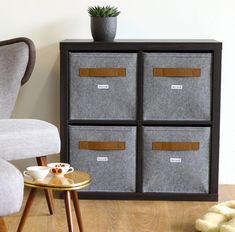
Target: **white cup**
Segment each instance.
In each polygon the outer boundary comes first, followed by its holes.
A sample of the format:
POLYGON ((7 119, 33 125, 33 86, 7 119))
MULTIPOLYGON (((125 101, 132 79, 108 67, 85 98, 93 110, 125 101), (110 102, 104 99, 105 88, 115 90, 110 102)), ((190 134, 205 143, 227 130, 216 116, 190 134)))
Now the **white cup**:
POLYGON ((35 180, 41 180, 43 179, 49 174, 50 168, 45 166, 31 166, 26 168, 26 171, 23 172, 24 176, 29 177, 31 177, 35 180))
POLYGON ((51 173, 52 173, 56 176, 64 176, 66 174, 70 173, 74 171, 74 168, 69 166, 71 165, 67 163, 50 163, 46 165, 51 168, 51 173))

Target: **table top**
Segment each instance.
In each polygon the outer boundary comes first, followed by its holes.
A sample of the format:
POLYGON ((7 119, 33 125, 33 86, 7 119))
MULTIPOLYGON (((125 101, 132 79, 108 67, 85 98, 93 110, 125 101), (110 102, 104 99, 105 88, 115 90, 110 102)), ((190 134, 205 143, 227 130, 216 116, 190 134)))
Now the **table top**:
POLYGON ((68 174, 67 174, 63 177, 59 177, 52 175, 54 174, 49 174, 47 177, 42 180, 33 180, 33 178, 28 177, 24 177, 24 185, 29 187, 41 189, 48 189, 61 191, 78 190, 86 187, 90 185, 91 181, 91 177, 88 173, 77 170, 73 172, 68 174))

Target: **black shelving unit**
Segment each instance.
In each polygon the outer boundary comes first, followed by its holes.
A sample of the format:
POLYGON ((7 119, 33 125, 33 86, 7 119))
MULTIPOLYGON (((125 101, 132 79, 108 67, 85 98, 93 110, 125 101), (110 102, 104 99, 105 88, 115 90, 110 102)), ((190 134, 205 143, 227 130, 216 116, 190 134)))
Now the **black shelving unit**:
POLYGON ((61 162, 70 162, 69 133, 69 126, 83 125, 104 126, 137 126, 137 132, 136 182, 136 192, 79 192, 80 198, 89 199, 135 199, 152 200, 156 199, 163 200, 185 200, 216 201, 218 198, 218 175, 219 153, 220 110, 221 63, 221 57, 222 43, 215 40, 117 40, 113 43, 99 42, 94 42, 90 40, 70 39, 60 42, 60 108, 60 121, 61 119, 60 129, 62 145, 61 150, 61 162), (212 53, 211 84, 211 120, 143 120, 143 52, 164 53, 212 53), (70 76, 70 65, 69 52, 77 53, 88 52, 100 52, 137 53, 137 115, 136 120, 71 120, 69 117, 69 102, 70 90, 69 86, 70 76), (142 187, 143 178, 142 173, 143 149, 142 126, 166 126, 182 127, 186 126, 195 127, 211 127, 210 147, 209 184, 209 193, 181 193, 143 192, 142 187))

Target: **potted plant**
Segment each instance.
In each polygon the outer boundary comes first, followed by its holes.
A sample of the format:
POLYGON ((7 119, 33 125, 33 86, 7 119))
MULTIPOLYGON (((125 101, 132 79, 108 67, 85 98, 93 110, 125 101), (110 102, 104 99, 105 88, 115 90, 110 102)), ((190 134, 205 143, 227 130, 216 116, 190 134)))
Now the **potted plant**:
POLYGON ((95 7, 90 7, 88 8, 88 12, 91 18, 91 31, 94 41, 106 41, 111 42, 114 40, 116 33, 117 21, 117 17, 120 13, 116 7, 110 6, 102 6, 104 7, 98 6, 93 6, 95 7))

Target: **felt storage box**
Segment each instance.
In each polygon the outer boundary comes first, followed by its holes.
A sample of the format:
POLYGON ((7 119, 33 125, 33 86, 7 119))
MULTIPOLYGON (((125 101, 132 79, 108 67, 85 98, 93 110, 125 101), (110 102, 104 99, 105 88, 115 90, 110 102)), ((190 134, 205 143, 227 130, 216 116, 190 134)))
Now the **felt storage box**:
POLYGON ((209 193, 209 184, 210 138, 210 127, 143 127, 143 192, 154 192, 177 193, 209 193))
POLYGON ((136 127, 118 126, 69 126, 70 146, 70 163, 75 169, 79 169, 83 171, 86 171, 92 175, 92 184, 83 191, 102 192, 135 192, 136 186, 136 127))
POLYGON ((69 103, 70 115, 70 119, 93 120, 136 120, 136 100, 137 58, 137 53, 83 53, 69 52, 70 90, 70 99, 69 103))
POLYGON ((212 53, 144 53, 144 95, 143 110, 144 114, 143 116, 144 120, 211 120, 211 79, 212 53))

